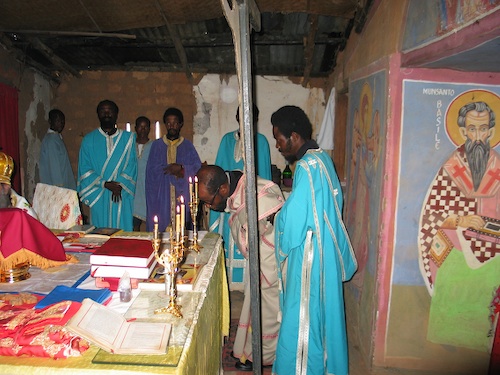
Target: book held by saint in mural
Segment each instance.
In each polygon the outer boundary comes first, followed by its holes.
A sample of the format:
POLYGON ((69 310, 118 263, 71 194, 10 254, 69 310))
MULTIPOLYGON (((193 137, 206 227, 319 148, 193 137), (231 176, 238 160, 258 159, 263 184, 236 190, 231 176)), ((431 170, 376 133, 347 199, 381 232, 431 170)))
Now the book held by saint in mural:
POLYGON ((473 238, 474 239, 496 243, 500 243, 500 220, 491 217, 481 216, 485 223, 481 228, 477 229, 469 227, 464 233, 464 236, 469 239, 473 238))
POLYGON ((154 251, 152 247, 151 241, 147 240, 135 239, 111 238, 106 242, 90 256, 90 264, 95 265, 121 266, 136 267, 149 267, 154 256, 154 251))
POLYGON ((166 354, 168 343, 171 330, 171 324, 162 322, 127 321, 122 315, 105 306, 97 303, 89 299, 84 299, 80 309, 68 322, 66 326, 72 332, 82 337, 106 351, 111 353, 120 354, 166 354))

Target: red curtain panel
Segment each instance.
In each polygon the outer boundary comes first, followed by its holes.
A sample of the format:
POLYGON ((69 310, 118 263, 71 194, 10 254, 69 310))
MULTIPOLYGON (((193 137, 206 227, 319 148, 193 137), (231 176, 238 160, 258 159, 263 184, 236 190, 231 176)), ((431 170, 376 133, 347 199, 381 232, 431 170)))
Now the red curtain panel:
POLYGON ((20 159, 19 144, 18 104, 18 94, 17 89, 4 84, 0 83, 0 150, 9 155, 14 159, 15 168, 12 178, 12 187, 20 194, 22 194, 21 189, 20 159))

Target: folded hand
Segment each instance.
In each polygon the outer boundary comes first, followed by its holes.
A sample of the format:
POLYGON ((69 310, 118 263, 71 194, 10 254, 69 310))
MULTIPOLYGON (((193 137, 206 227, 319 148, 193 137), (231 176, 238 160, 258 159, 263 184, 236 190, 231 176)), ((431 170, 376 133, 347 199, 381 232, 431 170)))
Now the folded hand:
POLYGON ((176 163, 172 163, 163 169, 165 174, 170 174, 178 178, 184 178, 184 169, 183 165, 176 163))
POLYGON ((117 182, 113 181, 109 181, 104 184, 104 187, 112 192, 112 198, 113 202, 117 203, 121 200, 121 196, 122 186, 117 182))

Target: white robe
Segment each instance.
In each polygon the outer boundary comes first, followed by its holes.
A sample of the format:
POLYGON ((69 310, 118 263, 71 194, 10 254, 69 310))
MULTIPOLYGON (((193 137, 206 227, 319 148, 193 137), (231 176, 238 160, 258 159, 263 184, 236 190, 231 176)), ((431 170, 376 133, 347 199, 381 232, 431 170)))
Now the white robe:
MULTIPOLYGON (((276 258, 274 252, 274 227, 269 219, 280 209, 284 202, 284 198, 279 187, 274 182, 257 177, 257 194, 259 241, 261 312, 261 323, 262 365, 271 365, 274 361, 277 341, 280 325, 278 320, 279 308, 279 296, 276 258)), ((248 230, 245 197, 245 176, 243 175, 239 182, 235 191, 228 199, 227 206, 230 212, 229 225, 231 229, 232 236, 246 259, 248 259, 248 253, 253 250, 248 248, 248 230)), ((252 352, 251 305, 250 285, 248 271, 245 280, 244 299, 232 354, 243 362, 247 359, 253 361, 252 352)))

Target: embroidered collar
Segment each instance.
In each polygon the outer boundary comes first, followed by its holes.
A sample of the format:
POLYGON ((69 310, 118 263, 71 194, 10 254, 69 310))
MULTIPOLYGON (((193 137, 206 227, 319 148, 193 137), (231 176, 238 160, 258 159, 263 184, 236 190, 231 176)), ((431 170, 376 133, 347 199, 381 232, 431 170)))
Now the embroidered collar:
POLYGON ((318 149, 319 147, 315 140, 309 139, 310 140, 306 140, 304 144, 301 146, 296 155, 297 160, 301 159, 309 149, 318 149))

